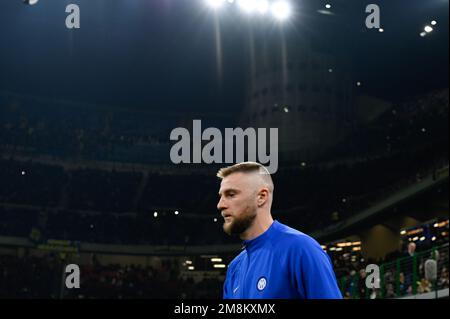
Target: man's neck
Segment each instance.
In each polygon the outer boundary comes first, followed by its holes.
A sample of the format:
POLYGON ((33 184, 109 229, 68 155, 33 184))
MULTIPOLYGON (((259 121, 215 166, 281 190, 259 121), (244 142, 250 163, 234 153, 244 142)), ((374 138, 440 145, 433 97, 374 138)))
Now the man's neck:
POLYGON ((256 238, 261 235, 268 230, 273 223, 273 219, 270 213, 265 213, 267 214, 261 214, 261 216, 257 215, 251 227, 245 231, 245 232, 240 235, 241 240, 251 240, 256 238))

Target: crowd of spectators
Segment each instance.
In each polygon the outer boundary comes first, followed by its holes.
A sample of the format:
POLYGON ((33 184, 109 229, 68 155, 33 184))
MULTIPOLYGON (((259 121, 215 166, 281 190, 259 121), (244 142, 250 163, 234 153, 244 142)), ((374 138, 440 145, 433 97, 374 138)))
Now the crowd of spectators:
POLYGON ((34 299, 38 298, 51 299, 162 299, 218 299, 222 297, 222 290, 223 280, 218 277, 201 277, 195 281, 193 277, 180 276, 182 269, 175 260, 166 259, 157 267, 136 265, 132 264, 128 265, 92 263, 80 266, 80 288, 71 290, 64 287, 63 276, 64 268, 67 263, 59 254, 50 253, 40 257, 32 256, 24 256, 20 257, 8 255, 0 255, 0 299, 34 299))
POLYGON ((110 161, 125 161, 151 163, 160 161, 165 158, 157 155, 170 148, 168 138, 171 127, 176 127, 177 119, 166 115, 163 122, 161 115, 137 111, 129 111, 112 107, 105 108, 101 106, 78 104, 66 101, 11 96, 3 93, 0 97, 0 148, 6 151, 32 155, 48 155, 57 158, 84 159, 110 161))
POLYGON ((58 298, 62 275, 62 265, 60 260, 54 256, 38 257, 20 257, 8 255, 0 255, 0 299, 10 298, 14 299, 18 298, 22 299, 27 298, 58 298))
POLYGON ((61 197, 61 188, 65 185, 67 176, 64 173, 62 167, 58 166, 44 165, 31 162, 20 162, 12 160, 4 160, 0 159, 0 203, 16 203, 40 206, 53 206, 57 205, 61 197))
MULTIPOLYGON (((40 256, 24 256, 0 255, 0 299, 13 298, 120 299, 191 299, 205 298, 218 299, 222 297, 224 275, 206 275, 207 271, 194 277, 195 272, 188 272, 177 257, 164 257, 163 261, 157 265, 139 265, 131 263, 126 265, 111 263, 100 264, 95 257, 88 263, 80 266, 80 289, 65 289, 63 283, 63 269, 68 262, 65 254, 47 253, 40 256)), ((346 253, 339 255, 331 254, 336 276, 344 298, 376 299, 381 298, 395 298, 449 288, 448 259, 448 243, 438 247, 437 254, 429 251, 410 251, 410 245, 404 257, 389 263, 382 263, 381 286, 378 290, 367 288, 365 265, 373 263, 373 260, 366 260, 359 254, 352 254, 350 258, 346 253), (431 258, 436 258, 438 262, 437 282, 431 282, 426 278, 424 268, 425 261, 431 258), (412 258, 417 255, 417 267, 414 272, 412 258)))
MULTIPOLYGON (((141 170, 131 171, 104 169, 80 168, 89 161, 154 164, 168 161, 170 146, 169 134, 172 129, 180 126, 180 116, 161 114, 11 95, 1 93, 0 99, 0 236, 24 237, 39 242, 48 239, 59 239, 97 243, 141 245, 199 245, 228 244, 234 242, 221 230, 221 217, 216 208, 218 181, 214 176, 200 173, 151 173, 141 170), (32 158, 45 156, 62 161, 60 165, 32 158), (70 160, 81 165, 68 168, 64 163, 70 160)), ((290 168, 283 167, 274 176, 275 184, 274 217, 306 233, 329 226, 350 217, 404 186, 421 181, 422 177, 448 164, 448 102, 448 89, 395 104, 373 122, 359 126, 339 145, 323 153, 323 159, 336 161, 327 165, 307 163, 290 168), (343 163, 339 159, 351 159, 343 163)), ((221 294, 221 281, 208 278, 195 284, 191 278, 181 279, 178 265, 168 263, 157 269, 152 267, 91 264, 83 266, 82 289, 76 292, 61 292, 61 275, 63 260, 51 254, 42 257, 0 255, 0 298, 163 298, 218 298, 221 294)), ((387 256, 382 260, 367 260, 359 253, 330 254, 345 297, 394 297, 413 293, 413 286, 420 293, 433 291, 433 284, 425 278, 424 265, 431 254, 418 254, 417 279, 413 275, 410 262, 415 253, 407 241, 401 251, 387 256), (366 291, 364 266, 371 263, 385 264, 382 291, 366 291)), ((448 247, 439 250, 437 288, 449 288, 448 247)), ((418 244, 418 253, 433 247, 418 244)), ((438 237, 434 245, 444 245, 442 238, 438 237)))
POLYGON ((412 146, 418 148, 428 145, 433 145, 437 148, 448 145, 449 129, 447 120, 449 116, 449 100, 448 89, 431 92, 426 95, 416 97, 396 103, 369 124, 364 124, 357 127, 352 135, 325 153, 323 157, 340 158, 352 158, 356 157, 365 158, 369 158, 383 154, 389 154, 410 149, 412 146))
POLYGON ((449 288, 448 269, 449 256, 448 233, 445 236, 439 235, 436 241, 426 240, 421 245, 417 245, 413 242, 407 240, 398 253, 390 254, 381 259, 376 260, 372 259, 364 259, 359 251, 350 253, 346 252, 330 254, 333 261, 334 268, 342 293, 345 298, 367 299, 384 298, 394 298, 410 296, 416 293, 420 294, 442 289, 449 288), (370 264, 375 264, 380 266, 380 288, 376 289, 367 288, 366 277, 367 279, 366 266, 370 264), (425 262, 430 259, 437 260, 437 282, 431 282, 427 277, 425 273, 425 262))
MULTIPOLYGON (((19 233, 25 237, 32 230, 18 224, 42 228, 45 237, 86 241, 165 244, 189 244, 216 243, 228 240, 216 234, 216 227, 222 220, 216 207, 219 182, 213 174, 197 173, 150 173, 142 171, 121 171, 98 169, 73 168, 69 169, 56 165, 10 160, 0 160, 0 206, 4 207, 0 212, 0 220, 8 221, 0 229, 0 234, 19 233), (31 213, 16 214, 15 211, 25 209, 31 213), (36 222, 36 215, 42 215, 40 223, 36 222)), ((274 175, 275 187, 273 212, 275 217, 305 232, 311 232, 343 220, 373 205, 376 201, 393 193, 401 186, 420 182, 421 172, 434 167, 435 160, 430 149, 410 155, 406 154, 364 162, 349 164, 340 164, 330 167, 301 167, 281 170, 274 175)), ((444 163, 448 161, 444 154, 444 163)))

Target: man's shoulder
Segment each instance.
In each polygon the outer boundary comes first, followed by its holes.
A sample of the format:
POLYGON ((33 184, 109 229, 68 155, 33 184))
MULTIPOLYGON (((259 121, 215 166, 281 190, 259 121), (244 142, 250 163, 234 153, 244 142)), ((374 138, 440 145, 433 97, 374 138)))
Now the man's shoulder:
POLYGON ((246 254, 245 250, 243 250, 229 263, 228 268, 228 270, 231 270, 235 268, 241 261, 244 258, 245 252, 246 254))
POLYGON ((283 247, 290 249, 294 249, 300 251, 319 248, 322 249, 319 243, 315 239, 308 235, 298 230, 288 226, 281 223, 278 223, 277 239, 274 244, 278 246, 283 247))

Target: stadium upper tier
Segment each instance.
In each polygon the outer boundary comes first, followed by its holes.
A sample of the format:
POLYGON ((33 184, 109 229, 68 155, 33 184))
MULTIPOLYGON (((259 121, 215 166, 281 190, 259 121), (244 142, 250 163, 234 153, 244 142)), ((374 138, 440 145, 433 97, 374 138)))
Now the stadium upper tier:
MULTIPOLYGON (((39 228, 45 237, 104 242, 209 244, 222 242, 221 219, 216 207, 219 182, 215 175, 216 166, 203 165, 199 168, 187 165, 176 165, 168 161, 170 145, 169 132, 175 127, 192 124, 192 119, 184 114, 160 114, 18 96, 1 92, 0 102, 0 235, 28 236, 32 227, 39 228), (184 225, 183 232, 173 232, 177 223, 184 225)), ((278 172, 274 175, 275 189, 273 213, 304 231, 314 231, 346 219, 371 205, 381 197, 414 182, 448 164, 448 89, 396 104, 369 123, 359 126, 335 149, 329 149, 326 156, 317 161, 280 163, 278 172)), ((230 119, 218 114, 201 118, 205 126, 224 127, 230 119)))
MULTIPOLYGON (((168 244, 200 244, 229 243, 221 229, 222 220, 216 207, 219 181, 214 174, 163 172, 109 170, 67 167, 9 159, 0 161, 0 235, 28 237, 32 226, 40 229, 44 237, 97 242, 168 244)), ((373 202, 407 185, 417 182, 448 162, 447 152, 433 152, 429 148, 419 152, 398 154, 390 157, 349 164, 337 164, 331 167, 318 166, 282 169, 274 175, 275 188, 273 212, 275 217, 285 218, 292 224, 307 232, 317 230, 347 218, 370 206, 373 202)))
MULTIPOLYGON (((225 127, 237 127, 231 114, 190 114, 165 112, 159 113, 95 105, 82 104, 72 102, 20 96, 0 91, 0 148, 4 154, 12 153, 30 156, 44 155, 59 159, 72 159, 145 164, 170 163, 170 150, 174 142, 170 140, 170 133, 174 128, 183 127, 190 128, 193 119, 201 119, 203 127, 215 127, 221 129, 225 127)), ((339 158, 354 159, 389 155, 396 152, 433 145, 438 148, 448 144, 448 90, 443 90, 394 104, 370 122, 359 123, 355 120, 355 127, 337 146, 320 149, 320 157, 317 161, 334 161, 339 158)), ((279 140, 280 146, 285 141, 279 140)))

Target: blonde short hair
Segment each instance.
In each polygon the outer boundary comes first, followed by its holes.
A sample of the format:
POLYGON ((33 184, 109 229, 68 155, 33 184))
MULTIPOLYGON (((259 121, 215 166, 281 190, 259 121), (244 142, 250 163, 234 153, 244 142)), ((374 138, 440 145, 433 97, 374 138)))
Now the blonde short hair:
POLYGON ((217 172, 217 177, 223 179, 228 176, 235 173, 245 173, 249 174, 254 173, 258 173, 261 180, 269 190, 273 197, 274 189, 274 184, 271 175, 267 169, 267 168, 260 164, 255 162, 243 162, 234 165, 222 168, 217 172))
POLYGON ((234 165, 222 168, 217 172, 217 178, 218 176, 221 180, 222 179, 234 173, 242 172, 243 173, 254 173, 258 172, 262 174, 266 174, 270 176, 270 174, 267 169, 262 165, 256 162, 243 162, 234 165))

